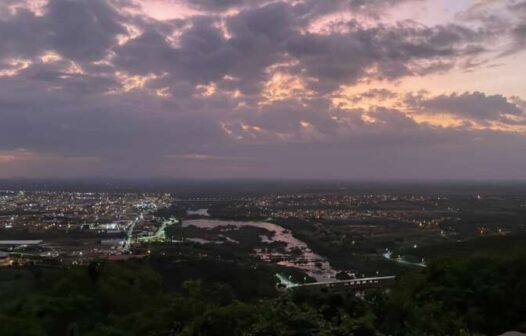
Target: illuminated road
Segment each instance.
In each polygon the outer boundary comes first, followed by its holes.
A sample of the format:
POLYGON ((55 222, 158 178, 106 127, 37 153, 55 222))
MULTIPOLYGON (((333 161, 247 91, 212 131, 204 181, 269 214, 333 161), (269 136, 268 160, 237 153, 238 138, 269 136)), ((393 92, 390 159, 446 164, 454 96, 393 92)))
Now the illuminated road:
POLYGON ((416 266, 422 267, 426 267, 426 265, 424 261, 423 261, 419 263, 415 262, 411 262, 406 260, 401 257, 395 258, 392 257, 392 252, 388 250, 386 250, 386 252, 381 255, 384 257, 384 258, 397 263, 402 264, 416 266))
POLYGON ((164 220, 158 230, 157 230, 153 236, 140 237, 138 238, 140 242, 159 241, 164 241, 166 240, 166 236, 165 229, 169 226, 180 222, 176 219, 172 218, 169 220, 164 220))
POLYGON ((281 285, 288 289, 294 287, 299 285, 291 281, 284 276, 278 273, 276 276, 279 280, 281 285))
POLYGON ((138 223, 142 220, 143 216, 143 214, 139 214, 141 215, 135 218, 135 219, 131 221, 126 230, 126 238, 125 243, 123 247, 123 252, 128 252, 131 246, 132 241, 133 237, 133 231, 137 223, 138 223))

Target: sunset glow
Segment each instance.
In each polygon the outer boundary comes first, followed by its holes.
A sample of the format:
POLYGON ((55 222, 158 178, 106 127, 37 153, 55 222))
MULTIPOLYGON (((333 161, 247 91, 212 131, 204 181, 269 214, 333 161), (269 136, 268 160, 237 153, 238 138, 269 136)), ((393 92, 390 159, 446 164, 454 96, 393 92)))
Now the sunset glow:
POLYGON ((0 176, 9 177, 28 165, 42 164, 43 170, 25 169, 32 176, 51 176, 62 173, 50 157, 65 161, 80 175, 191 176, 232 177, 225 160, 198 167, 208 157, 228 157, 244 166, 242 177, 294 177, 319 178, 320 171, 337 178, 363 179, 383 177, 396 178, 526 178, 526 155, 516 155, 526 147, 526 2, 522 0, 487 1, 475 0, 383 0, 366 2, 353 0, 320 1, 168 0, 28 0, 0 2, 0 102, 0 176), (438 166, 441 156, 459 158, 446 170, 438 166), (497 162, 514 172, 481 170, 480 165, 491 166, 497 162), (322 165, 325 160, 336 161, 339 165, 322 165), (94 159, 80 162, 85 157, 94 159))

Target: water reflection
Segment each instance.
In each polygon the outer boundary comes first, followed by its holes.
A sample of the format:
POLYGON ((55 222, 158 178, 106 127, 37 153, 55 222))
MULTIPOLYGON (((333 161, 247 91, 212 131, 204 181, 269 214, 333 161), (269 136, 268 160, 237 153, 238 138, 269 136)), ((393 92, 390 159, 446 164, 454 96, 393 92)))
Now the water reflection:
POLYGON ((277 252, 270 249, 254 249, 255 253, 263 260, 276 263, 280 265, 298 268, 303 270, 318 281, 325 281, 335 277, 336 272, 325 259, 312 251, 305 242, 297 239, 286 229, 276 224, 265 222, 241 221, 212 220, 206 219, 197 219, 195 220, 188 220, 183 222, 183 227, 193 226, 204 229, 225 228, 231 229, 233 227, 238 229, 245 226, 261 228, 274 233, 272 236, 260 235, 260 239, 264 243, 283 242, 287 244, 283 252, 277 252))
POLYGON ((188 210, 186 211, 187 215, 192 216, 198 216, 209 217, 210 215, 208 211, 208 209, 199 209, 195 210, 188 210))

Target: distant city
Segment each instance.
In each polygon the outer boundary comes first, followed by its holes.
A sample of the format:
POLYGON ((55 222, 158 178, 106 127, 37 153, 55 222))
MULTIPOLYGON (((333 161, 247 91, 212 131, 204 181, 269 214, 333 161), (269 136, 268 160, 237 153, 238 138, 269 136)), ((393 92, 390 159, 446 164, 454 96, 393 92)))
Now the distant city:
POLYGON ((0 0, 0 336, 526 336, 526 0, 0 0))
MULTIPOLYGON (((300 246, 294 246, 304 258, 303 260, 293 253, 283 253, 282 246, 272 246, 273 238, 277 233, 275 229, 259 225, 264 235, 258 232, 261 241, 253 246, 254 252, 268 261, 295 266, 315 277, 329 279, 337 274, 344 276, 369 276, 398 271, 381 257, 395 263, 410 263, 425 266, 425 246, 449 242, 463 241, 479 237, 502 236, 526 232, 526 194, 503 192, 475 194, 457 191, 437 194, 402 191, 389 193, 352 191, 352 186, 326 191, 296 191, 294 182, 281 193, 229 191, 223 188, 219 197, 186 186, 185 194, 158 192, 94 192, 11 190, 0 190, 0 247, 4 252, 2 265, 22 265, 30 263, 85 264, 98 258, 125 259, 159 252, 156 243, 163 243, 160 251, 172 245, 218 243, 236 246, 239 233, 232 233, 230 220, 241 224, 237 227, 253 226, 253 222, 268 223, 292 233, 296 237, 305 237, 300 246), (319 262, 329 260, 325 267, 304 267, 311 260, 303 254, 305 250, 319 254, 319 262), (219 231, 211 233, 210 228, 199 221, 217 221, 213 226, 219 231), (263 247, 271 252, 261 253, 263 247), (363 263, 364 258, 370 259, 369 263, 363 263), (346 253, 353 258, 342 257, 346 253), (329 263, 339 267, 328 267, 329 263)), ((257 184, 246 183, 244 188, 257 188, 257 184)), ((328 183, 324 189, 335 188, 328 183)))
MULTIPOLYGON (((319 312, 319 300, 327 301, 324 310, 341 309, 337 316, 351 319, 366 332, 383 332, 395 327, 401 336, 412 330, 426 330, 429 326, 415 317, 397 318, 401 310, 416 315, 422 309, 438 309, 437 318, 441 321, 430 335, 447 335, 458 322, 468 328, 494 334, 520 328, 524 285, 526 226, 526 191, 521 183, 368 183, 304 181, 171 181, 167 182, 81 181, 12 181, 4 181, 0 196, 0 296, 8 302, 4 315, 33 321, 23 327, 10 320, 11 335, 32 329, 62 332, 66 330, 97 330, 101 322, 134 335, 142 335, 142 323, 155 335, 172 330, 174 336, 189 330, 208 330, 200 321, 202 314, 214 314, 228 310, 229 317, 220 317, 212 323, 229 335, 241 330, 255 330, 263 324, 266 331, 261 335, 271 335, 272 325, 291 309, 312 311, 314 322, 347 331, 351 328, 319 312), (159 310, 159 319, 149 318, 131 324, 102 316, 91 319, 81 314, 80 302, 70 307, 67 300, 86 297, 97 311, 130 314, 147 314, 150 309, 159 310), (46 309, 45 300, 61 300, 52 310, 80 313, 47 328, 37 313, 26 313, 26 309, 46 309), (461 295, 481 312, 470 316, 462 305, 454 308, 461 320, 457 321, 444 310, 456 301, 456 295, 461 295), (494 324, 479 319, 497 302, 514 302, 500 306, 501 313, 512 317, 494 324), (487 291, 487 285, 502 288, 499 295, 487 291), (227 318, 238 322, 228 327, 219 327, 227 318), (370 315, 375 324, 363 322, 370 315), (274 310, 278 315, 265 315, 274 310), (146 305, 134 303, 146 300, 146 305)), ((286 330, 297 331, 299 327, 293 322, 301 313, 289 314, 286 330)), ((208 331, 202 335, 217 335, 208 331)))

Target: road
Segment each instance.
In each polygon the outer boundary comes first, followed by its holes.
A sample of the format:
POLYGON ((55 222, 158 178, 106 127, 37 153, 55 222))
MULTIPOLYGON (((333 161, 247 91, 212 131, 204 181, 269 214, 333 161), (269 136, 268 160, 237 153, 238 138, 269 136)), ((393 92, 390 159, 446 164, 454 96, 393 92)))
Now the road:
POLYGON ((162 241, 165 241, 166 239, 165 229, 169 226, 180 222, 176 218, 172 218, 168 220, 163 220, 160 227, 157 230, 152 236, 140 237, 139 240, 141 242, 162 241))
POLYGON ((131 221, 126 230, 126 238, 125 243, 123 247, 123 252, 128 252, 130 249, 133 237, 133 231, 137 223, 138 223, 142 220, 143 216, 143 214, 141 214, 133 220, 131 221))
POLYGON ((384 257, 384 258, 400 264, 411 265, 413 266, 426 267, 426 265, 424 261, 423 261, 419 263, 415 262, 411 262, 406 260, 401 257, 395 258, 392 257, 392 252, 388 250, 386 250, 386 252, 381 255, 384 257))

